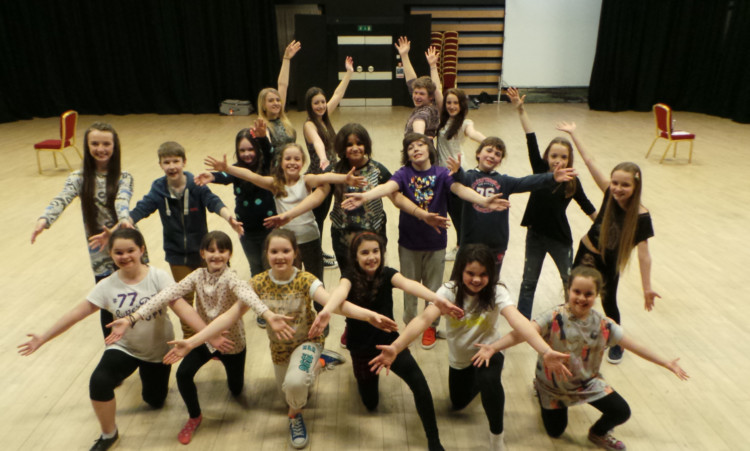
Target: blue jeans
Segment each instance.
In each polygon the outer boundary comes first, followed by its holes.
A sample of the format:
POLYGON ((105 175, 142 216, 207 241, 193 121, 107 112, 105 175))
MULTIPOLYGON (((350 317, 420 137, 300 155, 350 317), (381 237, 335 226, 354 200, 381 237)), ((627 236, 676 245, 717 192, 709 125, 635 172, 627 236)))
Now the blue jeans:
POLYGON ((564 287, 568 280, 572 265, 572 246, 547 237, 528 228, 526 238, 525 262, 524 267, 523 280, 521 285, 518 303, 518 309, 527 319, 531 319, 534 296, 535 292, 546 254, 550 254, 558 269, 564 287))

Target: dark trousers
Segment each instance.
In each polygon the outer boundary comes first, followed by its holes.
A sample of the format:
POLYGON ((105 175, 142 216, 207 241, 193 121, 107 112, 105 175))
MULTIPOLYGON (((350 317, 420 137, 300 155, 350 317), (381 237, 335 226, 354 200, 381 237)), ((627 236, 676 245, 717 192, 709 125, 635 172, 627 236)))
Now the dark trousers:
MULTIPOLYGON (((602 417, 589 429, 592 433, 598 436, 604 436, 613 428, 627 421, 630 416, 630 409, 626 401, 616 392, 612 393, 596 401, 591 402, 590 405, 602 412, 602 417)), ((568 420, 567 408, 553 409, 547 409, 541 408, 542 418, 546 432, 552 437, 560 437, 566 429, 568 420)))
MULTIPOLYGON (((406 382, 413 393, 417 412, 422 422, 428 441, 429 449, 441 449, 433 401, 428 384, 421 370, 408 349, 404 349, 397 357, 392 364, 390 370, 406 382)), ((359 354, 351 353, 352 365, 360 396, 367 410, 373 410, 377 407, 379 400, 378 386, 379 382, 379 376, 370 370, 369 361, 378 354, 359 354)))
POLYGON ((148 362, 138 359, 116 349, 109 349, 104 352, 100 361, 91 376, 89 388, 91 400, 102 402, 114 400, 114 389, 118 386, 138 368, 142 385, 142 399, 154 408, 162 408, 168 392, 168 382, 171 369, 171 365, 166 365, 162 363, 148 362))
POLYGON ((599 271, 603 278, 604 285, 602 289, 601 296, 602 305, 606 316, 614 320, 617 324, 621 323, 620 313, 617 304, 617 292, 619 281, 619 273, 614 262, 605 263, 601 255, 590 251, 581 241, 573 263, 574 268, 581 265, 593 267, 599 271))
MULTIPOLYGON (((107 327, 107 325, 114 321, 114 315, 110 312, 104 309, 100 309, 100 323, 103 334, 105 338, 111 333, 110 328, 107 327)), ((103 276, 95 276, 95 284, 106 278, 112 274, 108 274, 103 276)))
POLYGON ((497 352, 490 360, 488 368, 484 366, 478 367, 471 366, 462 369, 449 368, 449 388, 451 401, 454 409, 458 410, 466 407, 480 392, 483 407, 489 423, 492 434, 499 434, 503 432, 504 392, 501 380, 501 374, 504 362, 504 355, 497 352))
POLYGON ((518 309, 527 319, 531 319, 532 310, 535 292, 546 254, 551 256, 558 269, 563 285, 567 284, 572 264, 572 247, 568 244, 550 238, 544 235, 536 233, 530 226, 527 230, 523 278, 519 294, 518 309))
POLYGON ((184 358, 177 371, 176 376, 179 390, 188 410, 190 418, 196 418, 202 414, 198 399, 197 388, 194 382, 194 377, 198 370, 216 355, 225 367, 229 389, 233 396, 237 396, 241 393, 244 383, 244 375, 246 355, 246 348, 236 354, 223 354, 217 351, 211 353, 205 344, 194 349, 184 358))
POLYGON ((263 232, 250 233, 248 232, 239 238, 250 267, 251 277, 261 273, 267 269, 268 267, 264 254, 265 249, 264 246, 267 235, 270 233, 270 229, 263 232))

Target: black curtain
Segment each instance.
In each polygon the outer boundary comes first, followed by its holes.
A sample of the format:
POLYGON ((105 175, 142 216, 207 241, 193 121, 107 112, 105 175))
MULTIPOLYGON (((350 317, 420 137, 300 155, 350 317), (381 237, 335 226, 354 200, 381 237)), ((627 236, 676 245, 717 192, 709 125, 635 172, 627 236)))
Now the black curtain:
POLYGON ((654 103, 664 102, 676 109, 727 117, 739 122, 750 123, 750 12, 750 0, 603 0, 596 53, 589 90, 589 106, 594 110, 616 111, 631 110, 648 111, 654 103))
POLYGON ((68 109, 76 109, 80 114, 187 113, 216 113, 221 100, 229 98, 255 100, 260 89, 275 84, 280 63, 273 0, 70 0, 66 1, 4 0, 0 3, 0 122, 55 116, 68 109))

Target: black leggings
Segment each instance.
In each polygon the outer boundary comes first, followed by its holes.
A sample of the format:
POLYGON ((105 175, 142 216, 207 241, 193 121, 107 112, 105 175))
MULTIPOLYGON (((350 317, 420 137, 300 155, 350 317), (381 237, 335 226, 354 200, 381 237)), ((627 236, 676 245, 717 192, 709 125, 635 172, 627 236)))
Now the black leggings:
POLYGON ((194 377, 200 368, 216 355, 225 367, 227 378, 228 387, 233 396, 237 396, 241 393, 244 383, 244 375, 246 355, 246 348, 236 354, 223 354, 217 351, 211 353, 205 344, 192 350, 182 361, 177 371, 176 377, 180 393, 187 407, 190 418, 197 418, 202 414, 198 399, 197 388, 194 382, 194 377))
POLYGON ((595 268, 600 272, 603 278, 604 285, 602 289, 601 298, 603 308, 606 316, 614 320, 617 324, 621 324, 620 313, 617 304, 617 292, 619 280, 619 273, 614 263, 607 265, 600 255, 591 251, 585 246, 583 242, 580 242, 573 264, 573 268, 583 265, 595 268))
POLYGON ((466 407, 480 392, 482 403, 493 435, 503 433, 504 391, 501 380, 501 374, 504 362, 504 355, 497 352, 490 360, 488 368, 484 366, 478 367, 470 366, 463 369, 449 368, 449 388, 451 401, 454 409, 458 410, 466 407))
MULTIPOLYGON (((407 383, 413 393, 417 412, 422 422, 428 441, 429 449, 441 449, 438 430, 432 396, 426 380, 421 370, 408 349, 404 349, 396 358, 389 369, 407 383)), ((366 408, 371 411, 377 407, 379 400, 378 388, 379 376, 370 370, 369 361, 378 354, 359 354, 351 353, 352 365, 360 396, 366 408)))
MULTIPOLYGON (((613 392, 603 398, 589 403, 591 405, 602 412, 602 417, 589 429, 592 433, 598 436, 605 436, 613 428, 627 421, 631 414, 630 409, 626 401, 616 392, 613 392)), ((556 438, 561 436, 566 429, 568 420, 567 407, 557 409, 541 409, 542 420, 547 433, 552 437, 556 438)))
POLYGON ((116 349, 109 349, 104 352, 100 361, 91 376, 89 389, 90 393, 90 399, 94 401, 105 402, 115 399, 114 390, 119 385, 138 368, 142 384, 142 399, 154 408, 162 408, 168 392, 168 383, 171 367, 162 363, 147 362, 136 358, 116 349))

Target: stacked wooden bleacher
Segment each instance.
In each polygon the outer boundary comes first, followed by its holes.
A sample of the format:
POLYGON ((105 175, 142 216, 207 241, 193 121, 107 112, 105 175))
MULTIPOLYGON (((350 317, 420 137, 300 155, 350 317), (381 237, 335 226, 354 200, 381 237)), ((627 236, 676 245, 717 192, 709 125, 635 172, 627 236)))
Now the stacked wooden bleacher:
POLYGON ((441 38, 441 72, 444 87, 451 87, 453 81, 469 95, 476 95, 485 92, 493 96, 498 96, 502 65, 502 53, 505 7, 499 6, 466 7, 456 6, 416 6, 411 8, 411 14, 430 14, 432 18, 433 45, 441 38))

